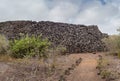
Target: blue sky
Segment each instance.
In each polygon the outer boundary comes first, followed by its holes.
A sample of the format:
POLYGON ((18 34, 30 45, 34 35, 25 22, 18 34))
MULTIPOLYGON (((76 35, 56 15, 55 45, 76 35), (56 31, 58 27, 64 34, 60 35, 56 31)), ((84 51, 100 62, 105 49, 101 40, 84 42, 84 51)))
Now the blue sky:
POLYGON ((105 5, 106 4, 105 0, 100 0, 101 4, 105 5))
POLYGON ((103 32, 111 34, 117 34, 116 28, 117 29, 120 25, 120 0, 0 0, 0 21, 20 20, 25 20, 42 21, 50 21, 61 22, 77 24, 93 25, 98 25, 99 29, 103 32))

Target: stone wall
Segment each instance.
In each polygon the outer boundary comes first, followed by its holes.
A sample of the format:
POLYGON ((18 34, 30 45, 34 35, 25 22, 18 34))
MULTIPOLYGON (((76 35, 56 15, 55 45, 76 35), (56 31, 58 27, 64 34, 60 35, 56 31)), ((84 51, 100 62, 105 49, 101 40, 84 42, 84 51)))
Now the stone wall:
POLYGON ((33 35, 37 36, 42 34, 42 37, 45 38, 47 37, 53 44, 55 46, 62 45, 68 49, 66 50, 70 53, 74 53, 87 52, 97 52, 106 51, 106 47, 104 43, 100 40, 106 37, 109 35, 100 32, 100 31, 96 25, 84 26, 86 25, 79 25, 63 23, 54 22, 44 21, 39 22, 31 21, 10 21, 6 22, 1 22, 0 25, 0 33, 5 35, 8 39, 16 39, 20 37, 20 33, 22 33, 31 35, 35 34, 33 35))

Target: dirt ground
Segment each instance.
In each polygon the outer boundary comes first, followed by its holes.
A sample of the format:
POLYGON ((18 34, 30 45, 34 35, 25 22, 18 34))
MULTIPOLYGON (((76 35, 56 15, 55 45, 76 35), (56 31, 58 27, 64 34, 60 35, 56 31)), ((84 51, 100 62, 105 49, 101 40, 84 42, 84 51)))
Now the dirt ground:
MULTIPOLYGON (((81 54, 72 54, 68 56, 64 56, 60 58, 59 57, 56 61, 57 67, 56 67, 57 69, 55 73, 51 76, 50 77, 46 77, 46 78, 43 76, 41 71, 44 71, 41 69, 39 69, 37 74, 36 74, 32 73, 31 68, 33 66, 35 66, 35 64, 31 66, 30 64, 29 66, 27 65, 13 64, 13 65, 9 63, 0 62, 0 81, 100 81, 104 81, 104 79, 101 79, 101 77, 97 75, 97 71, 96 67, 97 65, 98 55, 102 55, 104 53, 91 54, 93 53, 88 53, 84 54, 85 53, 81 54), (64 71, 72 65, 75 64, 76 60, 80 59, 78 58, 82 58, 82 60, 79 64, 79 65, 74 68, 74 70, 72 70, 71 69, 70 74, 66 75, 64 73, 64 71), (65 76, 64 79, 63 80, 59 80, 61 75, 65 76), (23 80, 23 78, 33 78, 31 79, 25 79, 23 80), (40 78, 39 78, 37 77, 42 77, 40 78), (40 79, 42 78, 43 78, 44 79, 40 79), (32 75, 34 74, 34 76, 32 75)), ((39 67, 37 68, 39 68, 43 67, 39 65, 39 67)))
POLYGON ((99 54, 91 54, 87 53, 89 54, 82 54, 76 55, 76 57, 80 56, 82 59, 81 65, 80 63, 79 65, 72 73, 68 78, 67 76, 67 81, 104 81, 104 80, 100 78, 101 77, 97 75, 97 70, 96 69, 97 63, 98 55, 102 55, 98 53, 99 54))
POLYGON ((103 57, 103 63, 104 65, 101 69, 104 71, 106 71, 110 73, 110 77, 107 78, 110 78, 110 81, 120 81, 120 59, 117 57, 119 56, 107 54, 103 57), (114 80, 111 80, 112 79, 114 80))

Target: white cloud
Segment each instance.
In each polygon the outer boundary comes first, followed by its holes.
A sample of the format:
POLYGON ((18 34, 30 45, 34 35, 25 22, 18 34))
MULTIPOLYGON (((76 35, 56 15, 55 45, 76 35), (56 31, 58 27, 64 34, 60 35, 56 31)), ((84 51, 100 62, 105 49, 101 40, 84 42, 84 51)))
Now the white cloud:
POLYGON ((52 9, 50 11, 48 17, 49 20, 56 21, 65 22, 69 22, 70 18, 71 19, 76 15, 77 15, 79 9, 77 8, 79 7, 71 3, 64 3, 62 2, 60 3, 52 9))
POLYGON ((94 24, 99 26, 102 31, 111 34, 113 34, 117 33, 116 30, 120 24, 119 25, 120 19, 120 0, 103 0, 107 3, 105 5, 101 4, 100 0, 64 0, 0 0, 0 21, 15 20, 34 20, 38 21, 45 20, 56 21, 72 23, 82 24, 86 24, 86 25, 90 24, 94 24))
POLYGON ((79 12, 78 16, 77 16, 75 21, 73 22, 75 23, 88 24, 86 25, 94 24, 98 25, 102 31, 110 34, 113 34, 118 33, 116 31, 118 23, 117 24, 118 20, 115 18, 120 18, 120 17, 117 16, 120 14, 119 12, 119 8, 115 6, 111 5, 113 4, 109 4, 103 5, 105 6, 98 4, 100 3, 95 3, 93 4, 91 6, 91 4, 86 7, 85 8, 82 12, 79 12))
POLYGON ((11 0, 11 2, 8 0, 3 1, 3 0, 2 1, 2 3, 0 3, 1 7, 0 5, 0 18, 2 15, 4 21, 5 20, 15 20, 19 19, 23 20, 21 19, 26 19, 30 20, 30 19, 34 20, 38 20, 43 19, 43 21, 46 16, 48 12, 48 6, 47 8, 45 1, 43 0, 38 1, 40 0, 33 0, 35 1, 31 0, 11 0))

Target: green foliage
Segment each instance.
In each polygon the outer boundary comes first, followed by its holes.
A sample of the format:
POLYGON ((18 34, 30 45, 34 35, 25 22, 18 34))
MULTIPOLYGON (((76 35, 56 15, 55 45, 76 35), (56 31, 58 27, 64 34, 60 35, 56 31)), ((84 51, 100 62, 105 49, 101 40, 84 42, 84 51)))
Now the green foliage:
POLYGON ((0 54, 6 54, 9 47, 9 42, 5 36, 1 35, 0 36, 0 54))
POLYGON ((39 37, 31 36, 31 37, 27 35, 26 36, 18 40, 11 41, 10 45, 10 49, 12 53, 11 52, 11 56, 15 57, 16 58, 23 58, 27 56, 36 56, 43 57, 47 57, 47 55, 45 53, 46 49, 50 46, 50 42, 46 39, 42 39, 40 35, 39 37))

